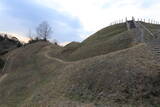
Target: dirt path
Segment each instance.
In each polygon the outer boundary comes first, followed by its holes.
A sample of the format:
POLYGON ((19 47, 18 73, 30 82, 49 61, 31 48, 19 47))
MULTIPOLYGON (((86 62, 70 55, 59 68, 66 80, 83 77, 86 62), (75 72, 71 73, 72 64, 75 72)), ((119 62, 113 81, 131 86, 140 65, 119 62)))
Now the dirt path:
POLYGON ((49 49, 44 53, 45 57, 49 58, 47 59, 55 60, 61 63, 66 64, 70 63, 72 62, 68 62, 55 57, 51 57, 49 54, 50 47, 48 45, 47 49, 49 49))
POLYGON ((2 75, 0 78, 0 83, 8 76, 7 72, 6 74, 2 75))
POLYGON ((49 51, 48 51, 46 52, 45 53, 45 57, 49 58, 47 59, 55 60, 62 63, 69 63, 71 62, 67 62, 57 58, 49 56, 48 52, 49 54, 49 51))

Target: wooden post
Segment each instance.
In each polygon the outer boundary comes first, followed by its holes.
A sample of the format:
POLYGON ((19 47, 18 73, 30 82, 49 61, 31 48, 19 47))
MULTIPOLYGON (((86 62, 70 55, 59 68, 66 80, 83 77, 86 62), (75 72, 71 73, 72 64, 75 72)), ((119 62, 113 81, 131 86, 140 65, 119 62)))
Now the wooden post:
POLYGON ((125 20, 126 20, 127 23, 127 16, 125 20))
POLYGON ((135 19, 132 15, 132 20, 135 21, 135 19))

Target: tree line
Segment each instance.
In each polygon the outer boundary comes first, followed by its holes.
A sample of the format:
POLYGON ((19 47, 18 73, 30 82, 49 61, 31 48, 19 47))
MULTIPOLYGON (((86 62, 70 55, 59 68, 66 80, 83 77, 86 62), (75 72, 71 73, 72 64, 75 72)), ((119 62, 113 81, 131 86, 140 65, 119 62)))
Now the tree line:
POLYGON ((13 43, 17 45, 17 47, 21 47, 23 44, 15 37, 11 37, 9 38, 7 34, 4 34, 4 37, 1 33, 0 35, 0 42, 3 41, 8 41, 13 43))
MULTIPOLYGON (((48 40, 53 32, 52 28, 47 21, 44 21, 42 22, 37 26, 35 30, 36 32, 35 36, 34 34, 33 36, 32 32, 29 32, 29 35, 28 35, 30 38, 29 42, 25 44, 20 42, 16 37, 8 37, 8 35, 7 34, 1 35, 0 36, 0 41, 7 40, 11 42, 13 42, 17 44, 17 47, 21 47, 20 46, 29 44, 34 43, 40 41, 48 41, 48 40)), ((57 44, 57 42, 54 43, 57 44)))

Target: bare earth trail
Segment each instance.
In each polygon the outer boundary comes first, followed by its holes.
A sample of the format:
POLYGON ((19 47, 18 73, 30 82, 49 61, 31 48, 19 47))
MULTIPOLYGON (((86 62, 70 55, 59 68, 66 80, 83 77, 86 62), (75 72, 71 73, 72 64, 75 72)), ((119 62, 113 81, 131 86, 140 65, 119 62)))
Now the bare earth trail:
POLYGON ((1 76, 0 79, 0 84, 8 75, 9 74, 5 74, 1 76))
MULTIPOLYGON (((49 54, 50 50, 50 46, 45 47, 47 48, 47 50, 44 54, 45 57, 49 59, 57 61, 64 64, 69 64, 73 62, 68 62, 55 57, 51 57, 49 54)), ((6 73, 7 69, 6 71, 7 67, 7 66, 9 62, 9 58, 13 55, 8 55, 6 62, 2 71, 2 73, 5 73, 1 76, 0 77, 0 84, 8 75, 8 73, 6 73)))
POLYGON ((60 59, 53 57, 49 56, 48 52, 49 54, 49 51, 48 51, 46 52, 45 53, 45 57, 49 58, 47 59, 55 60, 62 63, 68 63, 70 62, 66 62, 60 59))
POLYGON ((50 50, 49 52, 50 48, 50 46, 47 46, 47 50, 44 54, 46 58, 47 57, 49 59, 57 61, 64 64, 69 64, 74 62, 68 62, 55 57, 51 57, 49 54, 50 50))

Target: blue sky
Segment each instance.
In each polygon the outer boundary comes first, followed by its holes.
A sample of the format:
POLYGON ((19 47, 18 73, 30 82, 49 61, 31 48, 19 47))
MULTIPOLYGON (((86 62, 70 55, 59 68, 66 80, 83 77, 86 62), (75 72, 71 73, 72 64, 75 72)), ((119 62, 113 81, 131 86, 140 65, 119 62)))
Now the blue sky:
POLYGON ((53 30, 52 38, 50 39, 56 39, 61 42, 70 41, 75 41, 73 40, 79 41, 83 40, 79 37, 79 35, 82 29, 81 25, 79 21, 79 20, 74 17, 69 16, 69 15, 58 12, 54 9, 48 8, 44 6, 39 5, 30 1, 20 0, 2 0, 1 3, 2 6, 3 4, 3 8, 1 11, 0 16, 1 18, 0 23, 1 23, 0 27, 2 32, 9 32, 20 33, 18 34, 27 36, 27 32, 28 34, 30 28, 34 34, 36 26, 43 21, 48 21, 51 26, 52 26, 53 30))
POLYGON ((34 34, 35 32, 34 28, 35 29, 37 25, 43 21, 48 21, 51 26, 52 26, 53 30, 54 31, 52 36, 51 39, 55 39, 62 43, 73 41, 81 41, 88 37, 89 35, 106 26, 108 26, 111 22, 116 20, 123 19, 126 17, 136 16, 134 17, 139 18, 150 18, 156 20, 160 20, 160 15, 159 11, 160 7, 160 1, 158 0, 102 0, 1 0, 0 3, 0 31, 3 32, 15 33, 20 35, 27 36, 27 35, 30 28, 34 34))

